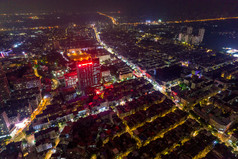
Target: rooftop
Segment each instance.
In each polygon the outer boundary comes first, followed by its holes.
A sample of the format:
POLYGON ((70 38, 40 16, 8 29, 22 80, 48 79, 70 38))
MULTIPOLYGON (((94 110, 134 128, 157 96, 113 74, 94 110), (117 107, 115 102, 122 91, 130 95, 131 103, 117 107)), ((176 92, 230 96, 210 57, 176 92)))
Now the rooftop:
POLYGON ((80 61, 87 60, 91 59, 91 55, 77 50, 72 50, 71 52, 67 53, 67 54, 70 59, 70 60, 75 61, 80 61))

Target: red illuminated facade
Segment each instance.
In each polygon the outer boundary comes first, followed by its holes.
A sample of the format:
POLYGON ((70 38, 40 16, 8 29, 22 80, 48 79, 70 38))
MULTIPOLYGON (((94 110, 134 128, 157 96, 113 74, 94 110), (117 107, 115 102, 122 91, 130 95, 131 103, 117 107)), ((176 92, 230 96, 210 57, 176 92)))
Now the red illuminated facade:
POLYGON ((83 67, 89 65, 93 65, 93 63, 91 62, 88 63, 78 64, 78 67, 83 67))
POLYGON ((91 87, 95 87, 100 85, 101 75, 100 70, 100 66, 99 59, 97 58, 95 59, 85 61, 81 61, 76 63, 77 72, 78 82, 79 90, 84 91, 85 91, 86 88, 91 87))
POLYGON ((77 72, 70 72, 72 73, 68 73, 64 75, 65 81, 66 88, 67 87, 76 87, 78 82, 78 79, 77 72))

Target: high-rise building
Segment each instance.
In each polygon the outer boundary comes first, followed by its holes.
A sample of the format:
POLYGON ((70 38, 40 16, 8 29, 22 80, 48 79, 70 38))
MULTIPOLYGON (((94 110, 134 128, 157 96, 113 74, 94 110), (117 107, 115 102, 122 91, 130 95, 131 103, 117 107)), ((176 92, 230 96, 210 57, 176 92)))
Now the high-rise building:
POLYGON ((195 45, 199 45, 203 40, 205 32, 205 29, 203 28, 199 29, 198 34, 198 35, 194 36, 196 35, 192 34, 193 32, 193 27, 189 27, 188 26, 187 31, 186 33, 179 33, 178 38, 178 40, 184 42, 189 43, 195 45))
POLYGON ((205 30, 206 29, 203 28, 199 29, 199 31, 198 36, 200 40, 200 44, 202 42, 204 37, 205 31, 205 30))
POLYGON ((193 27, 188 27, 187 30, 187 34, 190 34, 188 35, 192 34, 193 30, 193 27))
POLYGON ((78 79, 79 83, 78 81, 79 90, 83 91, 84 90, 88 87, 89 87, 93 85, 93 62, 90 60, 86 60, 88 61, 81 61, 76 63, 76 66, 78 79))
POLYGON ((192 36, 191 44, 195 45, 199 45, 200 41, 199 37, 197 36, 192 36))
POLYGON ((10 98, 10 91, 7 78, 5 72, 4 73, 2 65, 0 62, 0 103, 2 103, 6 100, 10 98))
POLYGON ((95 58, 91 61, 93 61, 93 86, 99 86, 100 85, 101 77, 101 67, 99 58, 95 58))
POLYGON ((183 41, 184 34, 183 33, 179 33, 178 39, 179 41, 183 41))
POLYGON ((80 91, 84 92, 86 88, 91 87, 95 87, 100 85, 101 76, 100 69, 100 63, 98 58, 96 58, 94 59, 86 60, 78 62, 76 62, 77 74, 78 78, 78 82, 79 90, 82 90, 80 91))
POLYGON ((73 65, 71 66, 70 67, 72 72, 71 74, 67 74, 65 77, 66 86, 73 86, 77 81, 77 85, 80 91, 84 94, 86 89, 90 87, 96 87, 100 85, 101 77, 101 73, 100 62, 99 58, 92 58, 90 54, 84 53, 79 49, 70 49, 72 50, 68 51, 68 56, 72 62, 73 65), (76 72, 77 77, 78 81, 75 80, 75 77, 73 72, 76 72))
POLYGON ((191 36, 189 35, 185 35, 184 40, 187 44, 188 43, 190 42, 190 38, 191 36))

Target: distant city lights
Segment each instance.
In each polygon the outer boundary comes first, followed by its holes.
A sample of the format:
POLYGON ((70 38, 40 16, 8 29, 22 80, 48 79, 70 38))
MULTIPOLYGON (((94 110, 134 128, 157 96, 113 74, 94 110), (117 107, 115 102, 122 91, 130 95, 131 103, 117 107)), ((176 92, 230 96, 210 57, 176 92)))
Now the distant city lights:
POLYGON ((232 53, 230 54, 237 53, 238 53, 238 50, 236 49, 230 49, 232 50, 228 50, 227 53, 232 53))
POLYGON ((8 54, 12 52, 12 50, 11 50, 7 51, 1 51, 0 53, 0 57, 4 58, 5 57, 10 55, 8 54))
POLYGON ((24 43, 21 42, 19 43, 17 43, 13 45, 13 48, 16 48, 22 45, 24 43))
POLYGON ((234 56, 234 57, 238 57, 238 50, 237 49, 229 48, 222 48, 227 51, 225 52, 234 56))
POLYGON ((146 20, 146 23, 151 23, 151 20, 146 20))

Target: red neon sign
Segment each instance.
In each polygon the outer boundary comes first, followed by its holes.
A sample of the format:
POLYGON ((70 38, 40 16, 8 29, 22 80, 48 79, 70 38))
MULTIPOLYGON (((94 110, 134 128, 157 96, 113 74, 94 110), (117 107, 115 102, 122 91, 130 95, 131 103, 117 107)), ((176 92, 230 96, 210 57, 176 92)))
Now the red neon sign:
POLYGON ((78 66, 80 67, 88 65, 92 65, 94 63, 91 62, 89 63, 79 64, 78 66))

